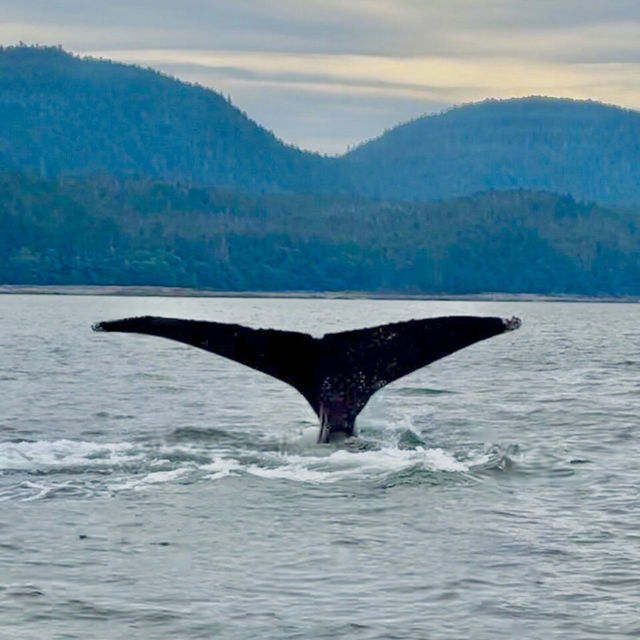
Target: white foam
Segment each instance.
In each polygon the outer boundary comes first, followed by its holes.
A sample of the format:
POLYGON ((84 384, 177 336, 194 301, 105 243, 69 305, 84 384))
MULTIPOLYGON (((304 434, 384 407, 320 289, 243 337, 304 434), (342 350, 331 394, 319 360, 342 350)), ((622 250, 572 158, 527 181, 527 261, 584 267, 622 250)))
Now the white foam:
POLYGON ((31 471, 60 469, 72 467, 85 466, 105 467, 141 458, 144 454, 135 452, 132 443, 97 443, 62 439, 53 441, 21 442, 14 443, 10 442, 0 443, 0 471, 31 471))
POLYGON ((206 479, 219 479, 231 475, 232 473, 241 469, 241 465, 237 460, 224 458, 221 458, 211 463, 204 465, 200 465, 199 469, 212 472, 205 476, 206 479))
POLYGON ((136 477, 122 483, 110 485, 109 489, 113 491, 134 490, 139 491, 147 488, 152 485, 156 485, 171 482, 189 473, 192 469, 184 467, 172 470, 152 472, 140 477, 136 477))
POLYGON ((79 489, 78 485, 71 481, 59 482, 39 482, 23 481, 18 484, 7 486, 0 490, 0 502, 15 500, 27 502, 43 499, 50 498, 59 493, 67 494, 70 493, 77 493, 79 489))
POLYGON ((265 468, 253 465, 246 469, 247 472, 253 475, 269 479, 286 479, 301 482, 310 482, 315 483, 334 482, 338 478, 332 478, 331 474, 326 472, 316 471, 306 468, 302 465, 292 465, 274 468, 265 468))
MULTIPOLYGON (((125 467, 116 482, 104 486, 109 491, 149 489, 154 486, 174 482, 189 474, 201 479, 216 480, 233 475, 247 474, 268 479, 283 479, 305 483, 333 483, 348 479, 364 479, 415 468, 430 471, 456 473, 469 471, 479 461, 461 462, 450 453, 438 448, 401 449, 390 445, 377 450, 357 451, 327 447, 296 448, 296 452, 278 453, 252 452, 253 461, 248 463, 236 458, 231 452, 182 446, 179 450, 168 447, 146 449, 127 442, 101 443, 61 439, 52 441, 0 443, 0 471, 55 472, 71 469, 104 469, 134 462, 138 473, 128 473, 125 467), (186 454, 202 456, 205 460, 181 460, 177 465, 171 461, 177 451, 186 454)), ((19 494, 34 500, 46 497, 53 492, 65 489, 65 485, 49 485, 21 487, 19 494)), ((305 441, 311 434, 315 440, 317 427, 302 434, 305 441)), ((0 495, 0 502, 14 494, 10 493, 5 496, 0 495)))
POLYGON ((174 470, 153 472, 146 475, 140 480, 140 484, 155 484, 169 482, 182 476, 190 470, 186 468, 179 468, 174 470))
POLYGON ((419 447, 412 450, 406 450, 394 448, 385 448, 375 451, 353 452, 346 450, 338 450, 325 457, 293 455, 279 455, 272 458, 275 466, 266 468, 258 465, 251 465, 246 468, 247 472, 260 477, 286 479, 302 482, 337 482, 344 479, 397 472, 416 467, 429 471, 452 472, 465 472, 469 470, 468 465, 459 461, 452 455, 439 448, 433 449, 419 447))
POLYGON ((27 497, 22 498, 21 502, 28 502, 50 497, 50 496, 59 491, 65 489, 71 485, 69 481, 62 483, 55 483, 48 485, 43 485, 35 483, 24 483, 23 486, 32 489, 36 490, 36 493, 27 497))

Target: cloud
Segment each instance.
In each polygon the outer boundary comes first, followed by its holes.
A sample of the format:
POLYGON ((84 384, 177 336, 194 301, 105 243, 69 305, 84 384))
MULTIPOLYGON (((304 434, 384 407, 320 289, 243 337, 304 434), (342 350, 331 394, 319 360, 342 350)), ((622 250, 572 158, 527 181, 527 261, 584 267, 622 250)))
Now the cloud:
POLYGON ((536 94, 595 99, 634 108, 640 107, 640 85, 637 80, 640 69, 640 4, 633 0, 537 0, 533 3, 522 0, 304 0, 304 11, 300 10, 300 0, 274 0, 266 4, 249 0, 150 0, 98 2, 94 0, 26 0, 0 8, 0 40, 7 44, 22 41, 64 45, 69 50, 155 67, 185 80, 197 82, 231 96, 235 103, 288 142, 335 153, 400 121, 450 105, 492 97, 511 97, 536 94))
POLYGON ((339 93, 346 95, 377 95, 452 102, 472 100, 482 96, 504 97, 519 95, 545 94, 603 98, 586 94, 597 86, 617 86, 618 81, 627 85, 614 90, 614 95, 635 95, 640 88, 630 81, 640 68, 640 63, 562 63, 541 59, 520 59, 513 57, 410 57, 338 54, 294 54, 265 52, 162 50, 133 50, 129 51, 89 51, 92 56, 107 56, 122 61, 164 69, 195 81, 207 80, 202 84, 217 80, 239 84, 246 83, 275 87, 280 86, 308 91, 339 93))
MULTIPOLYGON (((441 1, 401 0, 305 0, 302 12, 299 0, 274 0, 268 3, 258 3, 253 0, 181 0, 138 0, 134 3, 116 0, 106 3, 93 0, 26 0, 21 3, 6 3, 0 10, 2 40, 25 38, 20 32, 36 33, 47 42, 52 41, 46 30, 51 30, 56 42, 73 49, 122 47, 126 39, 130 48, 194 48, 251 51, 370 54, 407 56, 454 55, 480 47, 480 53, 518 40, 523 33, 526 37, 523 48, 535 45, 534 39, 548 32, 566 34, 582 30, 588 36, 603 27, 603 41, 610 30, 607 26, 611 21, 623 26, 640 20, 640 7, 635 0, 537 0, 531 3, 520 0, 452 0, 441 1)), ((561 56, 565 46, 559 40, 553 51, 561 56)), ((583 50, 592 48, 587 40, 583 50)))
POLYGON ((89 52, 95 56, 103 56, 159 69, 188 81, 199 83, 231 96, 235 104, 287 142, 328 153, 338 153, 361 141, 375 136, 398 122, 452 105, 491 97, 502 98, 537 95, 599 100, 633 108, 640 106, 640 90, 635 79, 640 71, 640 63, 570 63, 541 59, 521 59, 505 56, 473 57, 413 57, 337 54, 296 54, 251 51, 122 50, 89 52))
POLYGON ((249 84, 235 85, 232 100, 252 117, 290 143, 300 147, 328 154, 341 153, 349 147, 380 135, 383 131, 426 111, 438 111, 446 107, 447 103, 384 96, 380 95, 363 97, 358 95, 353 96, 328 92, 305 92, 296 87, 278 86, 274 87, 249 84))

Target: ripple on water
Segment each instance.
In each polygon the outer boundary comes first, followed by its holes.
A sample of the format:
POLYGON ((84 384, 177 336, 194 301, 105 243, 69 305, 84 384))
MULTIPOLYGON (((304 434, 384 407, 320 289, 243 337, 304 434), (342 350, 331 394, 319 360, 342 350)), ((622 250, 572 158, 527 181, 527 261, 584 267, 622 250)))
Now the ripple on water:
POLYGON ((0 616, 6 637, 81 637, 226 638, 424 638, 593 640, 637 636, 640 563, 638 528, 638 416, 640 412, 637 305, 615 305, 410 301, 208 300, 26 296, 2 300, 3 427, 4 441, 0 443, 0 532, 0 616), (526 320, 521 331, 473 346, 377 394, 361 416, 361 437, 338 446, 317 446, 314 417, 295 393, 222 359, 148 340, 101 340, 88 327, 99 318, 143 314, 196 317, 322 333, 400 318, 459 314, 510 315, 521 311, 526 320))

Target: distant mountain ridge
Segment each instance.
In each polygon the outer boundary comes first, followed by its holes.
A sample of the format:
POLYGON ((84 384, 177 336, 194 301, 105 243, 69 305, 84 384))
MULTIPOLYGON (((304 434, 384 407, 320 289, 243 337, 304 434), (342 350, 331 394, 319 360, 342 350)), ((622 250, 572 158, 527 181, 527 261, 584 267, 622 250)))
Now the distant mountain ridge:
POLYGON ((396 127, 378 138, 360 146, 344 157, 350 182, 358 185, 358 195, 388 199, 432 200, 455 197, 486 190, 532 189, 571 195, 579 199, 617 205, 632 205, 640 203, 640 113, 594 102, 540 97, 504 100, 489 100, 452 109, 440 115, 426 116, 396 127))
POLYGON ((28 172, 47 179, 62 175, 110 174, 140 176, 204 186, 232 188, 253 193, 339 193, 350 196, 405 201, 434 201, 490 190, 528 189, 570 194, 576 199, 622 206, 640 205, 640 113, 597 103, 538 97, 478 103, 455 108, 439 115, 422 117, 397 127, 338 158, 329 158, 288 146, 254 122, 215 91, 188 84, 147 69, 102 60, 80 59, 58 48, 22 47, 0 48, 0 171, 28 172))
POLYGON ((65 175, 113 174, 146 176, 177 182, 234 187, 255 192, 275 192, 307 190, 327 161, 320 156, 285 145, 270 132, 256 124, 219 94, 199 86, 187 84, 148 69, 101 60, 77 58, 58 48, 12 47, 0 50, 0 171, 15 170, 32 173, 44 178, 65 175))

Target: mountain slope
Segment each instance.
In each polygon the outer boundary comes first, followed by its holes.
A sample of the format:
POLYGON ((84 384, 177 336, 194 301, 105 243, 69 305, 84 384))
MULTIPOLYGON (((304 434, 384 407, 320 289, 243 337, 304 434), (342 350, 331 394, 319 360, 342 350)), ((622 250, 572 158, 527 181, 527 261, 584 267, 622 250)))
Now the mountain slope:
POLYGON ((383 199, 429 201, 457 197, 491 189, 528 189, 570 194, 577 199, 624 207, 640 204, 640 113, 596 103, 544 98, 491 101, 464 106, 436 116, 424 117, 399 126, 339 158, 327 158, 287 146, 211 90, 186 84, 153 71, 101 60, 81 59, 54 48, 16 47, 0 49, 0 171, 20 171, 50 178, 62 175, 114 174, 144 176, 168 181, 269 193, 331 193, 383 199))
POLYGON ((183 83, 153 71, 101 60, 77 58, 57 48, 12 47, 0 50, 0 170, 18 170, 46 177, 68 174, 117 174, 140 175, 199 184, 239 187, 253 191, 295 191, 308 189, 329 160, 285 145, 269 132, 252 121, 216 92, 183 83))
POLYGON ((362 145, 343 158, 346 181, 357 195, 390 199, 432 200, 455 197, 485 190, 523 189, 542 190, 571 195, 578 199, 618 205, 640 204, 640 113, 593 102, 534 97, 501 101, 487 101, 456 108, 440 115, 423 117, 390 130, 379 138, 362 145))

